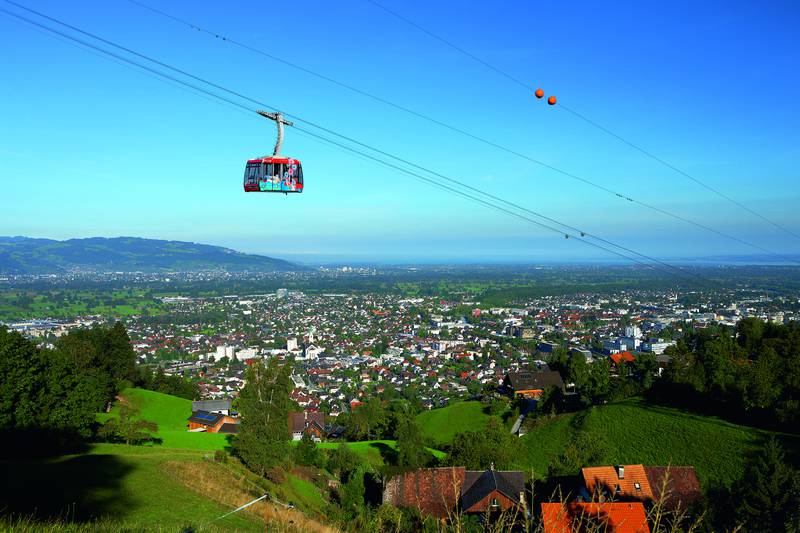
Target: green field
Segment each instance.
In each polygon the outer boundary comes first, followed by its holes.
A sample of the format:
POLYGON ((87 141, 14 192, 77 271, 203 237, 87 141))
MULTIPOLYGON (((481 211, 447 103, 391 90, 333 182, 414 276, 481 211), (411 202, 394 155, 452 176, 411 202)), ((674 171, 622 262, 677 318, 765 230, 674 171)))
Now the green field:
POLYGON ((423 435, 430 438, 436 445, 450 442, 456 433, 467 431, 477 431, 483 428, 491 416, 484 413, 482 404, 477 401, 468 401, 455 403, 445 407, 423 412, 416 416, 416 421, 423 435))
POLYGON ((137 289, 100 290, 53 289, 37 291, 12 290, 0 292, 0 320, 8 321, 39 318, 71 318, 82 315, 100 315, 108 317, 115 317, 135 315, 159 315, 165 312, 165 306, 155 299, 151 293, 145 290, 137 289))
MULTIPOLYGON (((173 396, 152 391, 136 388, 130 388, 122 391, 121 396, 133 406, 139 409, 141 418, 157 423, 158 427, 157 439, 161 439, 160 447, 207 451, 223 450, 229 445, 227 435, 200 432, 195 434, 187 431, 187 420, 191 413, 191 401, 173 396)), ((118 411, 118 402, 111 411, 110 416, 114 416, 118 411)), ((101 420, 109 415, 98 415, 101 420)))
MULTIPOLYGON (((697 415, 674 409, 647 404, 643 400, 632 399, 623 402, 596 407, 589 410, 582 422, 573 415, 562 415, 534 428, 521 438, 526 453, 517 466, 526 469, 533 469, 538 478, 546 475, 550 459, 561 452, 569 440, 575 426, 606 442, 605 456, 596 464, 691 465, 695 467, 702 486, 713 484, 728 484, 740 478, 748 462, 770 433, 749 427, 732 424, 716 418, 697 415)), ((782 439, 792 448, 797 445, 797 437, 783 435, 782 439)))

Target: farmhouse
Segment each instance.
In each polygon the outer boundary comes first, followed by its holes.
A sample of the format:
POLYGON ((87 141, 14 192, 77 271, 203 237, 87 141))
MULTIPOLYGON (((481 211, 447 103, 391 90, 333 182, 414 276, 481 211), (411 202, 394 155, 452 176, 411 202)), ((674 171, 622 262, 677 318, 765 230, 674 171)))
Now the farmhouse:
POLYGON ((301 440, 304 435, 309 434, 314 441, 321 441, 325 435, 325 414, 320 412, 302 411, 304 412, 297 412, 289 413, 288 420, 289 432, 293 440, 297 441, 301 440))
POLYGON ((236 418, 220 413, 211 413, 207 411, 200 410, 198 411, 193 411, 188 420, 188 430, 191 432, 199 432, 218 433, 222 432, 229 433, 235 433, 238 422, 236 418), (225 427, 224 431, 221 430, 225 427))
POLYGON ((493 469, 485 471, 468 471, 463 467, 448 467, 442 468, 418 469, 392 478, 384 485, 383 502, 399 507, 416 508, 422 515, 445 519, 458 512, 482 514, 514 508, 523 509, 525 505, 525 488, 524 473, 520 471, 497 471, 493 469))
POLYGON ((550 387, 554 387, 564 391, 564 384, 560 374, 556 371, 551 371, 543 371, 507 372, 503 380, 502 386, 510 395, 515 396, 520 395, 530 398, 539 398, 544 391, 550 387))

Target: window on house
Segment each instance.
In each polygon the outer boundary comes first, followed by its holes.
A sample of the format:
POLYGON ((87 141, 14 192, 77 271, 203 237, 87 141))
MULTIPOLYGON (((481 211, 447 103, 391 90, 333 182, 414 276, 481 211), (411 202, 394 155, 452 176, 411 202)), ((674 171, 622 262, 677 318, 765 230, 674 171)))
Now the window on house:
POLYGON ((615 494, 619 495, 621 492, 621 488, 619 484, 618 484, 616 485, 615 486, 615 494))
POLYGON ((492 498, 490 503, 492 507, 498 507, 498 500, 496 498, 492 498))
POLYGON ((636 482, 635 481, 634 486, 636 490, 637 491, 641 491, 641 487, 640 483, 636 482))

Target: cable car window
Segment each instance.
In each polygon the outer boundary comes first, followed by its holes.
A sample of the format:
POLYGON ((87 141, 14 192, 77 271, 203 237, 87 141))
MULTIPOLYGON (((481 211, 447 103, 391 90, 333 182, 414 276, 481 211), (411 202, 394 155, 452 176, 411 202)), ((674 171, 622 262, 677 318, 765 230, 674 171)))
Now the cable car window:
POLYGON ((259 164, 247 164, 245 172, 245 179, 249 182, 255 182, 258 177, 258 172, 259 164))

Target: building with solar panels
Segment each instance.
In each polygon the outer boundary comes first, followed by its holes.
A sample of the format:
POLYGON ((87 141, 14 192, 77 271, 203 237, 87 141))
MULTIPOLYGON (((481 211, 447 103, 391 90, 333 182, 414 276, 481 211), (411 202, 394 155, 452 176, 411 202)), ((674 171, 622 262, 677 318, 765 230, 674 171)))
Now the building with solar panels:
POLYGON ((238 420, 231 416, 220 413, 211 413, 207 411, 194 411, 188 420, 188 431, 193 432, 224 433, 237 433, 238 425, 238 420))

